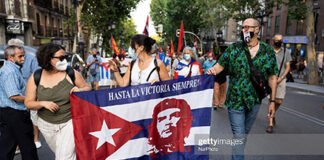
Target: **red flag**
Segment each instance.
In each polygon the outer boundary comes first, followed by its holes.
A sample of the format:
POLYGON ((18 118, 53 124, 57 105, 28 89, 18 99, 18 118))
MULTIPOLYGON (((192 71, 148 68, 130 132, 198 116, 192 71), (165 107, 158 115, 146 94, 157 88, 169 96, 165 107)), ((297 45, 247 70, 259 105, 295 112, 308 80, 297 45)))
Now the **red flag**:
POLYGON ((197 37, 195 37, 194 48, 198 47, 197 46, 197 37))
POLYGON ((123 49, 122 48, 121 52, 124 56, 125 54, 125 53, 123 49))
POLYGON ((162 49, 160 45, 159 48, 159 53, 162 53, 162 49))
POLYGON ((171 39, 171 49, 170 56, 172 57, 174 53, 174 48, 172 38, 171 39))
POLYGON ((169 54, 170 57, 170 53, 169 46, 167 46, 166 51, 167 53, 165 54, 169 54))
POLYGON ((215 60, 216 59, 215 55, 214 55, 212 50, 211 50, 205 54, 208 56, 210 55, 208 54, 212 54, 213 59, 215 60))
POLYGON ((112 42, 112 46, 115 53, 118 55, 120 54, 119 50, 117 46, 113 37, 113 35, 111 38, 112 42))
POLYGON ((160 53, 156 53, 156 59, 160 59, 160 53))
POLYGON ((179 33, 178 47, 177 52, 179 53, 181 51, 183 44, 184 32, 183 21, 181 21, 180 34, 179 33))
POLYGON ((149 25, 149 16, 147 16, 146 24, 144 28, 143 34, 149 36, 149 31, 148 33, 149 25))

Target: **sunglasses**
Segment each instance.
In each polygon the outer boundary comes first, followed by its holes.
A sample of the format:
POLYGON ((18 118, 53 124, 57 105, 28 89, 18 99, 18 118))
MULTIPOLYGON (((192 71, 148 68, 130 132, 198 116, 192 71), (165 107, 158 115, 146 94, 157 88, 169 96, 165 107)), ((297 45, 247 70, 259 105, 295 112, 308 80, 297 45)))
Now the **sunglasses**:
POLYGON ((259 26, 241 26, 241 28, 245 30, 249 30, 249 28, 255 28, 259 26))
POLYGON ((58 57, 53 57, 51 58, 56 58, 60 60, 60 61, 64 61, 63 60, 68 58, 68 56, 66 55, 58 57))

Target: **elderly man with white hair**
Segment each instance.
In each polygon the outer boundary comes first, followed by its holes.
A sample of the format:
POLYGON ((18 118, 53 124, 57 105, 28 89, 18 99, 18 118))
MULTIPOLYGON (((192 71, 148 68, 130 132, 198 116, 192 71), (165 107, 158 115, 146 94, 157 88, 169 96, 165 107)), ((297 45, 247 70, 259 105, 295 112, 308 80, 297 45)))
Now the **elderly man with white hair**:
MULTIPOLYGON (((25 53, 25 59, 24 64, 21 69, 23 78, 24 78, 25 82, 26 84, 27 82, 27 81, 31 75, 35 71, 39 68, 38 62, 35 56, 31 54, 27 53, 25 53)), ((39 130, 37 126, 37 121, 38 117, 37 114, 37 110, 31 110, 30 112, 32 123, 33 121, 34 133, 34 139, 36 147, 36 148, 40 148, 42 146, 40 141, 39 138, 39 130)), ((22 40, 18 39, 10 39, 8 42, 8 46, 13 46, 24 47, 24 43, 22 40)), ((19 153, 19 150, 17 150, 17 153, 19 153)))
POLYGON ((197 60, 198 58, 196 54, 194 49, 190 47, 185 47, 183 50, 183 58, 177 65, 175 70, 176 70, 174 78, 176 79, 181 78, 185 78, 200 75, 202 75, 202 70, 200 64, 197 60))
POLYGON ((30 119, 30 115, 24 103, 25 97, 25 82, 22 76, 21 68, 24 64, 25 58, 25 53, 23 47, 17 46, 8 46, 5 50, 5 58, 6 60, 4 66, 0 70, 0 137, 0 160, 10 160, 14 159, 14 155, 15 151, 17 145, 19 145, 22 155, 22 159, 27 160, 38 160, 37 150, 33 140, 33 128, 32 123, 30 119))

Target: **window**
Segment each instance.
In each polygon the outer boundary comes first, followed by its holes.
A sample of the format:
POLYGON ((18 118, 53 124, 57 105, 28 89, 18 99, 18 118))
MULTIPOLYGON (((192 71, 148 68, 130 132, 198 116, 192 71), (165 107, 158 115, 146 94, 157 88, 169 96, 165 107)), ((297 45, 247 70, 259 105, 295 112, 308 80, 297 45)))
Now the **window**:
POLYGON ((298 21, 297 24, 297 33, 295 34, 299 35, 303 35, 303 30, 304 22, 302 21, 298 21))
POLYGON ((270 36, 271 30, 271 19, 273 18, 269 17, 268 19, 267 26, 266 35, 269 36, 270 36))
POLYGON ((280 16, 276 16, 275 21, 275 34, 278 33, 279 33, 280 25, 280 16))
POLYGON ((288 16, 287 17, 286 30, 286 34, 289 35, 293 34, 292 33, 292 18, 288 16))
POLYGON ((277 5, 277 10, 280 10, 282 6, 281 3, 278 2, 277 5))

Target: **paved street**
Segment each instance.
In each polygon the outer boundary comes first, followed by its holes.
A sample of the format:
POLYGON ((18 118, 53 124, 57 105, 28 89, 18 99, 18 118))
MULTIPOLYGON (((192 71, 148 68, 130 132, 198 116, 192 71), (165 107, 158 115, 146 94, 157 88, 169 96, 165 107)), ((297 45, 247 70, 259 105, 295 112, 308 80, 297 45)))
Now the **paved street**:
MULTIPOLYGON (((324 134, 324 111, 322 107, 322 103, 324 102, 324 95, 318 95, 303 91, 290 88, 288 88, 286 98, 282 106, 276 115, 277 126, 274 129, 273 135, 278 134, 324 134)), ((211 137, 216 138, 220 134, 230 134, 231 132, 226 109, 220 110, 212 111, 212 122, 211 137)), ((320 156, 316 155, 299 156, 275 156, 271 155, 263 156, 250 156, 252 155, 246 157, 246 159, 251 160, 280 160, 324 160, 324 155, 320 156)), ((251 134, 266 134, 265 129, 267 125, 266 113, 267 113, 266 101, 265 101, 261 108, 258 115, 257 119, 251 131, 251 134)), ((43 138, 41 138, 43 146, 42 148, 38 149, 38 152, 40 160, 54 160, 54 154, 50 151, 48 147, 45 143, 43 138)), ((211 155, 210 159, 230 159, 229 156, 219 156, 211 155)), ((247 148, 250 149, 254 147, 261 147, 262 145, 258 145, 250 146, 248 141, 247 148)), ((20 155, 15 156, 15 160, 21 160, 20 155)))
MULTIPOLYGON (((276 115, 276 121, 277 123, 273 134, 324 134, 324 111, 322 107, 322 103, 324 102, 324 95, 317 95, 310 93, 294 89, 288 88, 286 98, 276 115)), ((229 123, 227 112, 227 110, 216 110, 218 111, 213 111, 212 116, 213 121, 212 122, 211 137, 215 138, 219 135, 231 133, 231 129, 229 123)), ((276 156, 270 155, 264 156, 247 156, 246 159, 251 160, 277 160, 281 159, 288 160, 324 160, 324 150, 322 156, 316 156, 312 155, 302 156, 301 155, 295 156, 290 155, 288 156, 276 156)), ((250 134, 267 134, 265 131, 268 122, 266 118, 267 110, 267 102, 264 100, 254 125, 251 130, 250 134)), ((211 156, 211 159, 230 159, 230 156, 211 156)), ((247 143, 247 149, 255 147, 262 147, 262 144, 255 146, 250 146, 247 143)), ((249 144, 249 138, 248 141, 249 144)))

